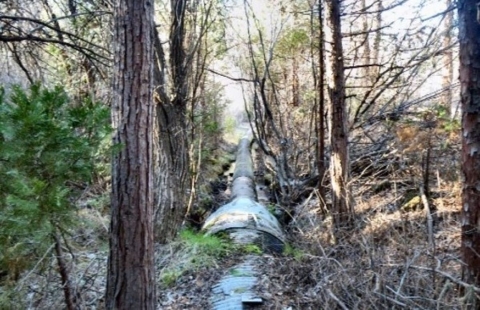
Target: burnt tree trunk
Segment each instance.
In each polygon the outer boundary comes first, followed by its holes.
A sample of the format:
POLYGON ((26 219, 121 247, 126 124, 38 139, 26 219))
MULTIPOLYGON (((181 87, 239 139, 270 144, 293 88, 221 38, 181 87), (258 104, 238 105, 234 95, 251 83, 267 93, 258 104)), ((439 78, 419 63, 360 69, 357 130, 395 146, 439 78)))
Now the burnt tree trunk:
POLYGON ((115 2, 114 15, 114 43, 115 49, 114 62, 112 118, 113 125, 116 130, 113 143, 121 147, 114 156, 112 168, 112 180, 110 242, 110 253, 108 265, 106 300, 106 309, 155 309, 155 292, 153 238, 153 208, 154 204, 153 183, 153 104, 152 100, 153 60, 152 28, 153 20, 153 2, 149 0, 120 0, 115 2))
POLYGON ((480 25, 477 20, 477 0, 460 0, 458 3, 459 25, 460 61, 461 100, 462 108, 462 170, 464 178, 464 183, 462 193, 462 246, 464 263, 463 268, 463 277, 466 282, 480 286, 480 228, 478 224, 480 220, 480 25))
POLYGON ((325 32, 325 40, 327 48, 330 52, 326 60, 326 78, 328 90, 329 111, 329 131, 331 150, 330 170, 332 193, 332 206, 331 210, 333 217, 335 227, 337 228, 350 224, 352 212, 349 196, 348 185, 348 136, 346 126, 346 113, 343 50, 341 32, 340 9, 340 0, 329 0, 325 2, 325 19, 326 23, 325 32))

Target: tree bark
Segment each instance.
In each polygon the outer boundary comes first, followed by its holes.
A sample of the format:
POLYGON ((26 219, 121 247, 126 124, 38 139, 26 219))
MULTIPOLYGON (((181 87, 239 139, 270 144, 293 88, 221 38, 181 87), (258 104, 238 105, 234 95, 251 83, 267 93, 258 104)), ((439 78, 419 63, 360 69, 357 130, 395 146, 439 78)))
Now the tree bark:
POLYGON ((369 21, 370 19, 367 13, 368 9, 367 7, 366 0, 361 0, 361 9, 363 13, 362 20, 363 18, 362 25, 362 30, 364 33, 362 40, 363 48, 362 62, 365 66, 363 69, 363 77, 362 79, 364 86, 368 86, 372 78, 371 75, 371 67, 369 66, 371 63, 371 54, 369 38, 370 27, 369 26, 369 21))
POLYGON ((114 15, 114 44, 115 48, 114 63, 112 120, 115 131, 114 144, 122 147, 113 158, 112 177, 110 251, 107 280, 106 309, 155 309, 154 253, 153 248, 153 208, 154 204, 153 185, 153 104, 152 100, 153 88, 153 52, 152 31, 154 3, 149 0, 120 0, 115 2, 114 15))
MULTIPOLYGON (((460 0, 458 3, 459 25, 460 59, 460 71, 462 118, 462 170, 464 178, 464 183, 462 193, 462 247, 464 263, 463 270, 463 280, 480 287, 480 228, 479 224, 480 218, 480 101, 480 26, 477 19, 477 0, 460 0)), ((475 304, 479 306, 478 299, 475 304)))
POLYGON ((157 119, 159 130, 159 145, 160 149, 159 160, 159 171, 156 189, 159 196, 156 204, 155 217, 155 221, 156 225, 155 230, 156 240, 161 243, 165 243, 173 239, 178 230, 186 211, 186 200, 187 194, 186 189, 188 182, 188 172, 189 162, 188 157, 187 134, 185 121, 186 107, 182 102, 173 102, 171 103, 161 103, 157 105, 157 119))
MULTIPOLYGON (((443 43, 443 48, 446 49, 444 53, 443 63, 444 71, 442 81, 442 87, 445 88, 452 86, 453 76, 453 50, 451 46, 452 44, 452 37, 453 15, 453 10, 446 13, 445 20, 445 33, 443 43)), ((452 90, 448 89, 443 93, 442 103, 448 114, 452 116, 455 112, 455 106, 452 101, 452 90)), ((452 0, 446 0, 446 8, 449 9, 452 5, 452 0)))
POLYGON ((326 77, 328 89, 329 113, 329 131, 331 150, 330 170, 332 191, 332 213, 335 227, 338 228, 350 224, 352 212, 349 196, 348 183, 348 136, 346 126, 345 80, 344 75, 344 66, 340 14, 340 0, 327 0, 325 3, 325 19, 327 24, 325 28, 325 40, 327 48, 330 52, 326 60, 326 77))
POLYGON ((324 178, 326 174, 325 147, 325 80, 325 59, 324 54, 325 48, 323 14, 324 11, 322 1, 324 0, 318 0, 318 12, 319 32, 318 42, 319 46, 318 71, 317 87, 318 93, 318 106, 316 122, 317 150, 317 166, 319 178, 318 189, 321 200, 321 204, 325 204, 325 189, 323 183, 324 178))
POLYGON ((374 83, 376 78, 379 74, 380 70, 380 46, 382 38, 381 27, 382 29, 382 13, 384 9, 382 0, 377 0, 377 4, 376 9, 377 12, 374 21, 374 26, 371 28, 377 29, 375 33, 373 45, 372 57, 370 63, 378 65, 379 66, 372 67, 370 71, 370 83, 374 83))
POLYGON ((173 100, 167 93, 165 70, 166 64, 164 52, 158 36, 155 37, 155 46, 157 65, 155 69, 155 92, 157 100, 156 105, 156 115, 159 134, 159 169, 156 182, 157 200, 155 204, 155 237, 158 242, 165 243, 174 238, 185 215, 187 209, 186 198, 188 194, 186 190, 189 183, 189 161, 188 150, 187 123, 188 75, 189 64, 187 62, 184 44, 185 38, 185 27, 184 22, 186 6, 186 0, 171 0, 171 8, 172 24, 170 34, 170 70, 172 77, 172 86, 173 100))
MULTIPOLYGON (((70 278, 70 274, 64 258, 64 256, 61 241, 58 233, 59 232, 55 231, 51 234, 54 241, 56 257, 60 275, 61 277, 61 281, 64 293, 65 303, 66 301, 67 310, 73 310, 77 309, 76 306, 75 298, 73 294, 74 290, 72 288, 72 284, 70 278)), ((54 229, 57 230, 57 228, 54 229)))

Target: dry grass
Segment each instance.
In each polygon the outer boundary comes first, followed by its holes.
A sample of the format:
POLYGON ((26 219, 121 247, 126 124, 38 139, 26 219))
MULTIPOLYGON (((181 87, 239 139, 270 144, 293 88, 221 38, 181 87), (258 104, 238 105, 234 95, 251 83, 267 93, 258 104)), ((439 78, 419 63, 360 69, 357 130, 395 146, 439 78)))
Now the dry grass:
MULTIPOLYGON (((407 212, 401 210, 402 198, 411 188, 398 186, 395 191, 389 189, 373 194, 361 186, 353 186, 362 196, 357 196, 355 227, 344 234, 342 238, 333 244, 330 219, 324 216, 316 198, 312 197, 296 207, 295 217, 287 229, 290 240, 290 255, 281 256, 263 255, 257 268, 261 276, 256 289, 264 301, 263 305, 254 309, 302 310, 333 309, 468 309, 473 307, 469 302, 480 289, 467 287, 461 280, 460 237, 459 212, 460 188, 458 183, 438 182, 442 186, 433 188, 430 204, 433 210, 434 228, 434 246, 428 243, 426 209, 418 209, 407 212)), ((161 309, 201 309, 208 309, 210 289, 233 261, 219 263, 218 268, 208 268, 190 272, 180 277, 172 287, 160 291, 161 309)), ((175 260, 174 250, 168 259, 166 255, 164 265, 175 260)), ((364 179, 360 184, 366 184, 364 179)))
MULTIPOLYGON (((480 291, 463 283, 461 277, 459 206, 461 185, 458 181, 458 142, 452 142, 453 147, 444 148, 440 142, 445 140, 440 137, 433 145, 430 184, 434 244, 429 244, 426 209, 417 208, 406 213, 402 208, 407 196, 416 191, 421 177, 421 152, 403 152, 401 156, 387 158, 384 162, 366 159, 372 165, 382 164, 386 172, 381 180, 373 175, 369 177, 362 176, 353 181, 352 187, 355 199, 355 225, 336 241, 332 238, 330 218, 324 215, 317 198, 313 195, 295 208, 294 219, 287 228, 293 255, 281 256, 262 255, 259 266, 261 277, 256 289, 265 302, 258 309, 300 310, 337 309, 470 309, 474 307, 470 303, 480 291)), ((201 255, 196 247, 187 247, 180 241, 156 248, 158 289, 158 309, 172 310, 183 309, 208 309, 211 289, 229 266, 238 262, 239 256, 212 261, 205 265, 196 265, 191 259, 201 255)), ((80 309, 101 309, 104 296, 107 250, 100 245, 106 241, 106 223, 104 215, 88 212, 82 215, 87 225, 74 239, 79 246, 75 251, 75 257, 69 259, 74 288, 78 291, 80 309)), ((63 307, 63 296, 54 259, 49 252, 44 254, 47 268, 30 270, 12 291, 12 297, 18 298, 19 309, 59 309, 63 307)))
POLYGON ((292 258, 264 257, 264 276, 258 287, 267 303, 261 309, 461 309, 468 308, 468 295, 472 293, 468 288, 461 294, 459 288, 466 289, 461 281, 460 238, 460 226, 458 222, 458 203, 460 194, 458 190, 452 192, 450 187, 447 195, 432 201, 438 210, 434 213, 434 246, 429 246, 425 210, 402 212, 392 192, 386 191, 357 202, 355 227, 344 235, 336 244, 332 244, 330 221, 321 214, 317 201, 312 199, 306 204, 298 206, 296 216, 290 228, 292 244, 306 253, 300 261, 292 258))
MULTIPOLYGON (((356 212, 356 226, 336 244, 332 244, 329 218, 323 216, 315 197, 297 206, 295 218, 288 228, 292 247, 300 254, 294 257, 263 255, 259 266, 261 277, 257 289, 265 303, 257 309, 299 309, 463 309, 467 308, 468 295, 473 293, 467 289, 461 294, 461 263, 459 255, 460 241, 460 226, 458 222, 458 211, 459 189, 452 191, 451 184, 443 189, 441 197, 431 201, 436 207, 434 231, 435 247, 428 244, 425 210, 403 212, 393 204, 395 193, 387 191, 362 199, 357 199, 356 212)), ((186 267, 181 273, 174 273, 183 264, 191 264, 193 257, 201 255, 196 247, 188 249, 183 240, 157 248, 158 309, 208 309, 211 288, 223 274, 225 270, 239 259, 212 260, 207 266, 186 267), (161 280, 169 270, 173 271, 172 280, 167 286, 161 280)), ((80 294, 82 309, 101 309, 105 283, 106 251, 95 253, 78 253, 72 264, 73 278, 80 294)), ((64 304, 58 277, 54 271, 55 261, 51 261, 52 272, 32 272, 24 281, 23 291, 32 298, 26 300, 30 309, 50 309, 64 304)))

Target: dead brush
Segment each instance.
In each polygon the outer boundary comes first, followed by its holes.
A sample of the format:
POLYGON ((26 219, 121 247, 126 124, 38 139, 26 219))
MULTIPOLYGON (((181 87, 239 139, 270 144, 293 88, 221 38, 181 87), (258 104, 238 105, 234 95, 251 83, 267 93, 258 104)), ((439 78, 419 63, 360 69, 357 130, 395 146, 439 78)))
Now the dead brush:
POLYGON ((468 309, 468 299, 459 294, 459 288, 480 292, 480 288, 471 288, 461 281, 460 238, 460 226, 457 220, 456 204, 459 198, 459 192, 440 208, 441 216, 435 223, 434 238, 434 245, 429 245, 428 240, 425 210, 403 212, 397 208, 391 212, 383 212, 388 204, 395 204, 393 191, 385 191, 357 202, 355 227, 335 244, 331 244, 329 217, 321 214, 317 199, 311 199, 308 203, 297 206, 296 215, 291 224, 291 239, 293 244, 305 253, 301 259, 264 257, 264 263, 268 277, 263 278, 258 287, 267 302, 261 309, 334 309, 468 309))

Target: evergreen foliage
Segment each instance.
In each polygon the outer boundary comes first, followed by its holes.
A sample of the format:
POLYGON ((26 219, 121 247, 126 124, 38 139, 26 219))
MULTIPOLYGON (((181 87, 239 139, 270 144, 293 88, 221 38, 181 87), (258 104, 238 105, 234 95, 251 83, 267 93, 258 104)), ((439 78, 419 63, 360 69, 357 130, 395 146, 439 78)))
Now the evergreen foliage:
POLYGON ((8 97, 4 90, 0 90, 0 176, 0 249, 0 272, 8 275, 8 279, 15 280, 24 269, 28 268, 44 254, 53 242, 52 236, 57 232, 66 232, 75 221, 73 202, 80 191, 73 184, 86 185, 91 179, 100 145, 109 135, 111 131, 109 124, 109 108, 88 99, 77 105, 72 104, 64 90, 60 87, 49 90, 35 84, 27 91, 15 86, 8 97))

